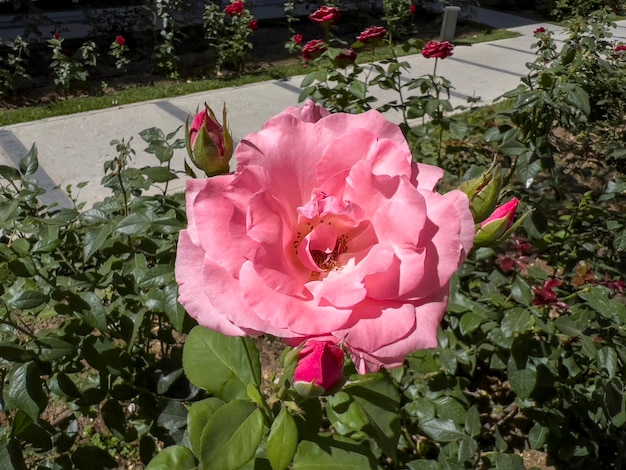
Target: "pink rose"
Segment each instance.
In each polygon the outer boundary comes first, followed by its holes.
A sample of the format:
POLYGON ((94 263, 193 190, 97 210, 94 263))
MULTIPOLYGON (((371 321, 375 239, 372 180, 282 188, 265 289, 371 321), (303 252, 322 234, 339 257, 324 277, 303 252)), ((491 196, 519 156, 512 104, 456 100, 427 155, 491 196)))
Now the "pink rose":
POLYGON ((426 58, 431 58, 444 59, 453 55, 453 46, 450 42, 446 41, 429 41, 422 49, 421 54, 426 58))
POLYGON ((299 394, 305 397, 319 396, 330 391, 341 383, 343 375, 344 352, 336 345, 332 342, 326 341, 307 340, 304 347, 300 352, 297 365, 294 372, 294 387, 299 394))
POLYGON ((341 17, 340 10, 336 7, 323 6, 309 16, 309 19, 314 22, 320 24, 324 26, 330 26, 338 22, 341 17))
POLYGON ((388 31, 383 27, 379 26, 373 26, 364 30, 357 38, 358 41, 367 44, 371 42, 375 42, 385 37, 388 31))
POLYGON ((516 197, 496 208, 491 215, 480 224, 479 229, 476 234, 475 241, 475 246, 490 246, 505 241, 508 235, 507 232, 513 225, 515 218, 515 214, 519 201, 516 197))
POLYGON ((180 289, 180 302, 198 323, 227 335, 251 335, 265 333, 283 338, 293 347, 310 340, 341 344, 350 354, 359 373, 400 365, 410 351, 437 346, 437 330, 448 301, 450 279, 470 251, 475 230, 467 196, 457 189, 442 195, 433 190, 445 172, 438 167, 415 163, 401 129, 373 110, 360 114, 332 113, 308 101, 303 107, 291 107, 269 120, 259 132, 248 135, 236 148, 237 170, 234 174, 187 180, 186 207, 189 226, 180 233, 175 270, 180 289))
POLYGON ((225 7, 224 12, 230 16, 234 16, 239 15, 243 13, 245 7, 245 3, 244 2, 239 0, 235 0, 230 4, 225 7))
POLYGON ((307 62, 318 57, 327 50, 327 45, 324 41, 320 39, 308 41, 302 49, 302 53, 303 59, 307 62))
MULTIPOLYGON (((187 131, 187 147, 188 153, 193 163, 208 175, 223 174, 229 172, 229 162, 232 156, 233 146, 233 142, 228 128, 219 123, 210 107, 205 102, 205 109, 196 115, 191 125, 187 131)), ((226 111, 224 107, 223 115, 224 123, 226 123, 226 111)))

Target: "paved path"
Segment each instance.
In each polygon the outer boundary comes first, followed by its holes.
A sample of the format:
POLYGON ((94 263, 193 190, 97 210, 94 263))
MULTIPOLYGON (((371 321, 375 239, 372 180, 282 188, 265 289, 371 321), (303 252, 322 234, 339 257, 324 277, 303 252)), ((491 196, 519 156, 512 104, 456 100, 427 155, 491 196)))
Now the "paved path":
MULTIPOLYGON (((44 186, 51 189, 47 199, 68 203, 62 192, 51 190, 55 185, 64 186, 85 181, 90 183, 81 190, 79 199, 89 204, 103 198, 103 190, 99 185, 103 172, 103 162, 112 158, 116 152, 110 145, 111 140, 132 137, 136 153, 135 164, 141 166, 156 162, 154 157, 143 152, 144 144, 137 135, 141 130, 155 126, 169 132, 175 129, 205 101, 218 111, 225 102, 229 111, 229 121, 236 141, 259 129, 268 118, 297 103, 302 76, 283 81, 275 80, 238 87, 202 92, 175 98, 145 102, 7 126, 0 128, 0 164, 16 164, 32 144, 36 142, 39 152, 40 172, 36 175, 44 186)), ((439 62, 437 73, 449 78, 455 88, 452 99, 454 105, 465 104, 467 97, 481 97, 479 104, 488 104, 503 93, 518 86, 520 77, 527 73, 525 64, 535 59, 530 45, 535 42, 532 31, 541 25, 525 19, 477 8, 473 12, 473 20, 496 27, 501 27, 520 33, 519 37, 455 48, 453 57, 439 62)), ((403 59, 410 63, 413 77, 431 72, 433 63, 417 54, 403 59)), ((615 40, 626 41, 626 21, 621 21, 613 34, 615 40)), ((176 168, 182 168, 184 148, 174 158, 176 168)), ((171 186, 176 189, 184 187, 182 180, 171 186)), ((381 102, 385 102, 385 95, 380 94, 381 102)), ((557 31, 553 26, 543 25, 557 31)))

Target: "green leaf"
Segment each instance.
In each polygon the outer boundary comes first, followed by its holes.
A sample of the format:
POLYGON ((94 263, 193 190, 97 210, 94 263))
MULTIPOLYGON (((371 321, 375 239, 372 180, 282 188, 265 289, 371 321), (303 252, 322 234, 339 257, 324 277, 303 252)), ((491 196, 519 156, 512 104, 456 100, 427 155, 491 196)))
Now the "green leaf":
POLYGON ((152 225, 152 220, 142 213, 131 213, 119 222, 116 230, 117 232, 131 236, 142 236, 147 234, 152 225))
POLYGON ((25 464, 20 443, 18 439, 9 439, 5 438, 0 439, 0 468, 4 470, 27 470, 26 464, 25 464))
POLYGON ((528 398, 534 390, 536 385, 537 375, 536 370, 525 368, 527 369, 509 370, 508 376, 513 390, 519 398, 524 399, 528 398))
POLYGON ((535 423, 528 433, 528 440, 531 448, 537 450, 542 448, 546 442, 547 438, 549 434, 549 428, 544 426, 539 423, 535 423))
POLYGON ((273 470, 286 470, 291 463, 296 452, 298 441, 298 435, 296 423, 294 418, 286 407, 282 407, 278 415, 272 424, 268 440, 267 449, 267 453, 273 470))
POLYGON ((461 334, 465 336, 470 334, 479 328, 484 321, 483 317, 479 315, 472 312, 466 312, 461 318, 459 323, 459 327, 461 334))
POLYGON ((368 451, 365 446, 359 445, 356 442, 340 436, 333 435, 329 436, 319 436, 315 442, 304 440, 299 443, 296 454, 293 461, 292 470, 356 470, 379 469, 375 459, 368 451))
POLYGON ((39 369, 34 362, 30 362, 11 367, 6 377, 3 391, 5 404, 6 409, 20 409, 33 419, 33 421, 37 421, 39 414, 45 407, 47 403, 47 398, 43 390, 39 369))
POLYGON ((530 314, 526 309, 518 308, 514 308, 507 311, 505 314, 501 324, 501 329, 505 336, 508 337, 515 336, 523 333, 529 329, 531 318, 530 314))
POLYGON ((173 284, 175 280, 174 277, 174 269, 172 265, 160 264, 155 266, 154 266, 145 273, 138 281, 139 286, 144 289, 155 288, 161 288, 173 284))
POLYGON ((186 447, 178 445, 174 445, 166 448, 157 454, 149 463, 144 470, 195 470, 197 468, 193 453, 186 447))
POLYGON ((88 325, 101 331, 106 333, 108 326, 107 313, 99 297, 92 292, 81 292, 79 295, 82 300, 86 302, 87 308, 82 309, 82 315, 85 321, 88 325))
POLYGON ((434 440, 440 442, 448 442, 461 439, 466 435, 460 431, 452 420, 448 419, 429 419, 431 420, 426 420, 419 423, 420 428, 425 435, 434 440))
POLYGON ((37 157, 38 153, 37 148, 34 143, 27 155, 20 161, 19 165, 19 169, 23 176, 31 176, 37 171, 38 167, 38 159, 37 157))
POLYGON ((407 466, 410 470, 441 470, 442 466, 437 461, 431 460, 417 460, 408 463, 407 466))
POLYGON ((247 386, 251 383, 259 386, 261 370, 258 352, 250 338, 234 337, 229 337, 197 325, 190 333, 185 344, 183 352, 183 367, 188 378, 193 384, 226 401, 247 398, 247 386))
POLYGON ((164 183, 178 178, 176 174, 170 170, 165 167, 159 167, 148 167, 141 170, 143 174, 155 182, 160 183, 164 183))
POLYGON ((19 310, 32 309, 38 307, 48 301, 49 296, 38 291, 30 290, 26 290, 18 293, 9 300, 8 303, 13 309, 19 310))
POLYGON ((514 454, 509 454, 501 453, 496 455, 496 470, 525 470, 524 462, 521 456, 514 454))
POLYGON ((263 437, 264 425, 263 415, 253 402, 241 400, 235 400, 220 407, 214 412, 202 434, 199 461, 208 468, 213 468, 223 470, 237 470, 253 458, 263 437))
POLYGON ((465 418, 465 430, 471 437, 475 437, 479 436, 482 430, 482 424, 480 420, 480 415, 476 406, 472 405, 467 411, 465 418))
POLYGON ((192 404, 188 411, 187 424, 187 428, 192 450, 195 455, 200 455, 202 434, 210 419, 216 410, 225 403, 221 400, 215 397, 211 397, 192 404))
POLYGON ((533 295, 532 291, 530 287, 520 276, 516 276, 511 287, 511 294, 514 299, 521 304, 525 306, 530 306, 533 299, 533 295))
POLYGON ((85 233, 85 240, 83 250, 83 261, 86 262, 99 250, 108 239, 112 232, 111 226, 108 224, 103 224, 103 225, 85 233))

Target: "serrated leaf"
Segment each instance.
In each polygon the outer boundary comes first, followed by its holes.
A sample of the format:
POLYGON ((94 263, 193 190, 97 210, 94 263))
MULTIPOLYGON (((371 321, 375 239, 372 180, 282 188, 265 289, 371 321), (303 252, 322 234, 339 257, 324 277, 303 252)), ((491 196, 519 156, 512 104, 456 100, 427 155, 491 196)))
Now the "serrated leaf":
POLYGON ((108 239, 112 232, 111 226, 108 224, 103 224, 103 225, 85 233, 85 240, 83 248, 83 261, 86 262, 99 250, 108 239))
POLYGON ((512 284, 511 289, 511 294, 514 299, 519 303, 525 306, 531 305, 533 298, 533 294, 531 289, 529 285, 520 276, 516 276, 512 284))
POLYGON ((39 414, 45 407, 47 402, 47 398, 43 390, 39 370, 35 363, 31 362, 11 367, 6 377, 3 392, 6 409, 20 409, 33 419, 33 421, 37 421, 39 414))
POLYGON ((144 289, 155 288, 161 288, 174 283, 174 269, 172 265, 160 264, 149 269, 138 281, 139 286, 144 289))
POLYGON ((196 462, 193 453, 186 447, 178 445, 174 445, 166 448, 157 454, 149 463, 144 470, 196 470, 196 462))
POLYGON ((49 300, 49 296, 41 292, 32 290, 26 290, 18 293, 9 300, 8 303, 13 309, 19 310, 32 309, 40 306, 49 300))
POLYGON ((88 325, 101 331, 106 333, 108 326, 107 313, 99 297, 98 297, 92 292, 81 292, 79 295, 82 300, 86 302, 88 308, 82 309, 82 315, 85 321, 88 325))
POLYGON ((20 161, 19 166, 20 173, 24 176, 31 176, 37 171, 38 167, 38 159, 37 157, 38 153, 37 148, 34 143, 26 156, 20 161))
POLYGON ((541 449, 544 445, 546 441, 549 434, 549 429, 539 423, 535 423, 528 433, 528 440, 531 448, 537 450, 541 449))
POLYGON ((236 337, 228 337, 217 332, 198 326, 191 331, 184 346, 183 355, 183 364, 186 375, 193 384, 226 401, 247 398, 247 386, 251 383, 258 385, 260 381, 260 365, 258 352, 250 338, 236 337))
POLYGON ((434 440, 440 442, 448 442, 461 439, 466 435, 460 431, 452 420, 448 419, 439 419, 435 418, 435 419, 426 420, 419 423, 419 427, 425 435, 434 440))
POLYGON ((298 441, 298 433, 296 423, 294 418, 286 407, 282 407, 278 415, 272 424, 268 438, 267 451, 268 457, 273 470, 286 470, 291 463, 296 452, 298 441))
POLYGON ((132 213, 120 221, 116 229, 117 232, 131 236, 141 236, 146 234, 150 229, 152 225, 152 220, 145 215, 140 213, 132 213))
POLYGON ((365 446, 360 445, 353 441, 334 435, 329 436, 318 437, 315 442, 307 440, 301 441, 298 446, 296 454, 293 461, 292 470, 355 470, 380 469, 372 455, 368 453, 365 446))
POLYGON ((225 404, 214 412, 202 434, 199 459, 202 464, 208 467, 223 470, 237 470, 253 458, 262 439, 264 424, 263 415, 253 402, 241 400, 236 400, 225 404))
POLYGON ((149 167, 141 169, 141 172, 146 176, 155 182, 160 183, 164 183, 178 178, 176 174, 167 168, 165 167, 149 167))
POLYGON ((525 368, 527 369, 509 370, 508 376, 513 390, 519 398, 524 399, 528 398, 535 389, 537 377, 536 370, 525 368))
POLYGON ((461 318, 459 324, 459 328, 462 335, 468 335, 477 330, 483 322, 483 318, 479 315, 472 312, 466 312, 461 318))
POLYGON ((202 434, 210 419, 218 408, 222 406, 225 402, 215 397, 211 397, 192 404, 188 411, 187 422, 187 428, 192 450, 195 455, 200 455, 201 447, 201 440, 202 434))

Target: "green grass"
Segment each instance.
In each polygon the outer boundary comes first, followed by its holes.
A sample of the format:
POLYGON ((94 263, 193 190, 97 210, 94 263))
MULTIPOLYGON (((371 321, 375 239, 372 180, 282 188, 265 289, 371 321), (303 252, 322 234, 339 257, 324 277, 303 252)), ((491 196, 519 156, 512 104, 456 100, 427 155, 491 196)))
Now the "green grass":
MULTIPOLYGON (((312 69, 304 67, 301 63, 289 65, 272 66, 265 71, 247 74, 231 79, 211 79, 188 82, 175 82, 150 86, 143 86, 104 95, 80 97, 69 97, 65 100, 48 103, 43 105, 4 110, 0 111, 0 125, 7 125, 82 112, 109 108, 139 102, 174 97, 199 92, 228 87, 240 86, 263 81, 279 79, 308 73, 312 69)), ((456 45, 468 45, 517 36, 517 34, 504 30, 486 28, 478 34, 455 41, 456 45)), ((367 61, 381 60, 392 57, 390 50, 381 49, 365 56, 362 60, 367 61)), ((412 49, 405 52, 397 45, 395 53, 399 56, 418 53, 420 49, 412 49)))

